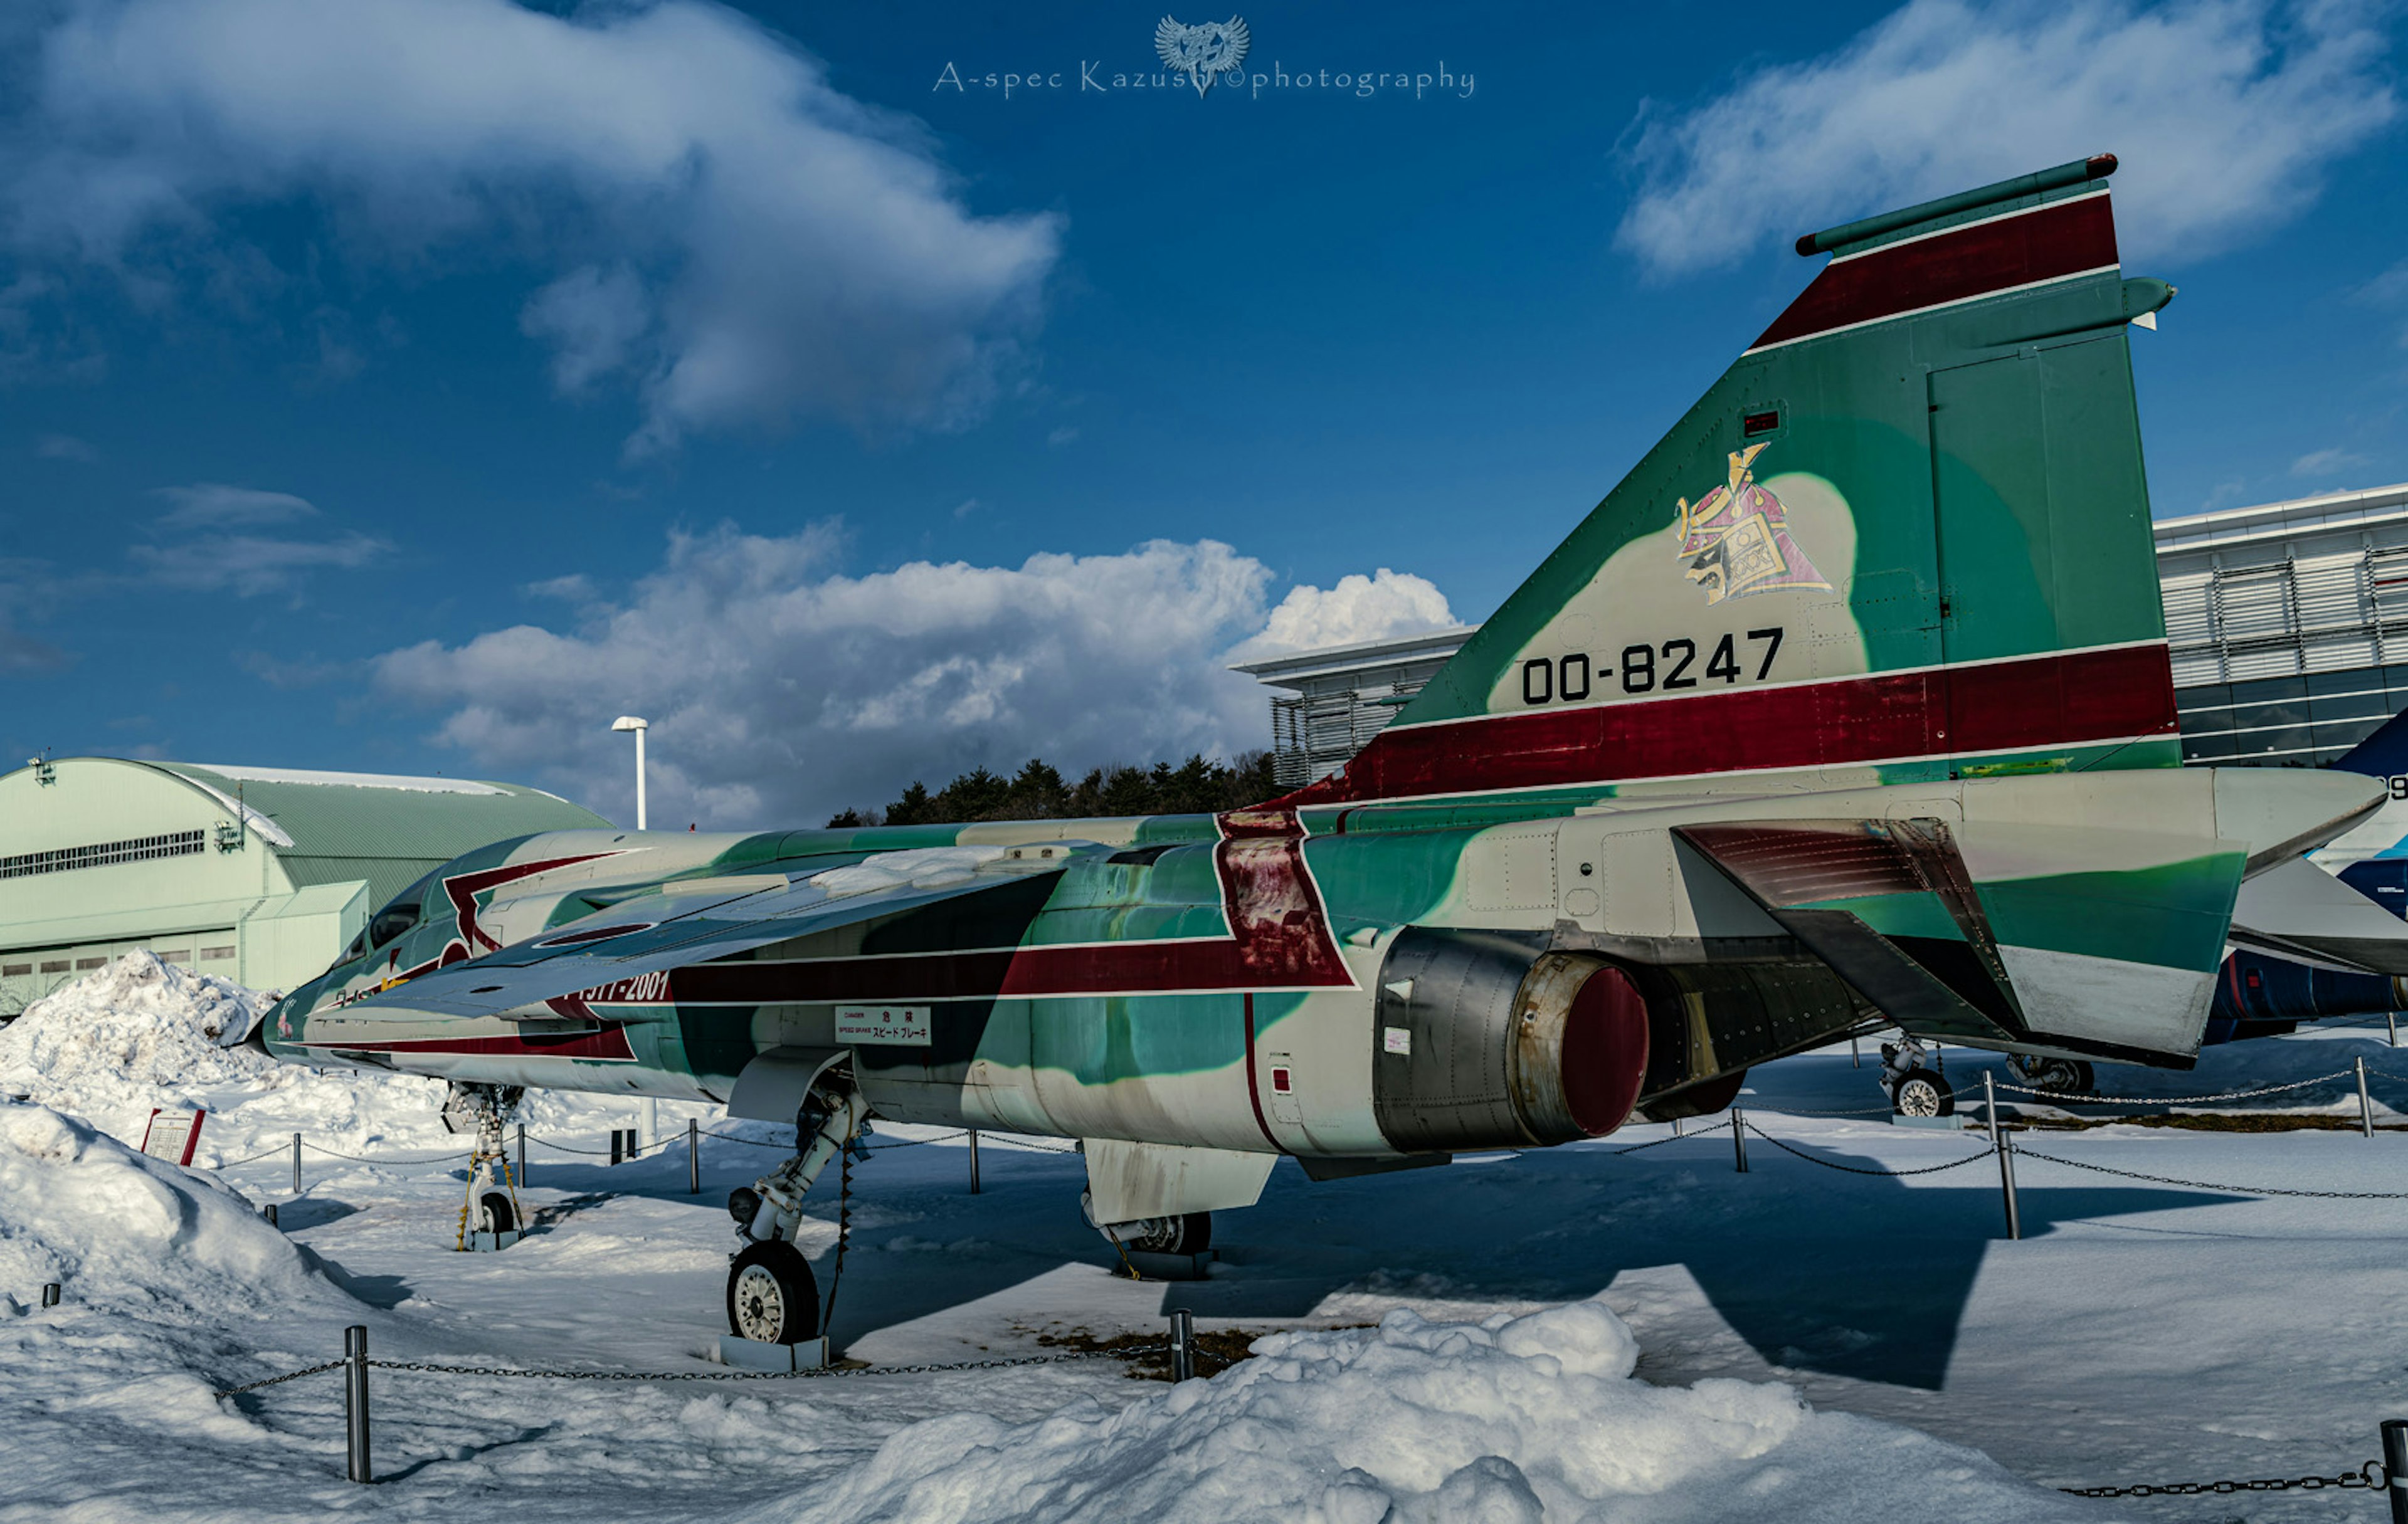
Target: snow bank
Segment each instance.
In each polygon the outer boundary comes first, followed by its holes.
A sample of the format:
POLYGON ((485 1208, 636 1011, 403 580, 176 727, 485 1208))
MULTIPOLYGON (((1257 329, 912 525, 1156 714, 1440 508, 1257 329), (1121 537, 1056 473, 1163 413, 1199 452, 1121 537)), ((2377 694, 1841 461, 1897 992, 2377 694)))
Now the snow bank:
POLYGON ((855 864, 825 871, 810 876, 808 882, 834 899, 903 887, 933 888, 970 878, 982 864, 1002 858, 1007 849, 1000 847, 957 846, 900 850, 881 854, 855 864))
MULTIPOLYGON (((194 1164, 209 1169, 262 1152, 301 1132, 313 1144, 348 1153, 408 1155, 467 1146, 441 1124, 442 1083, 419 1076, 284 1064, 239 1042, 270 999, 230 981, 165 963, 148 951, 135 951, 36 1002, 0 1033, 0 1097, 21 1096, 90 1122, 112 1136, 138 1146, 152 1107, 207 1110, 194 1164)), ((628 1099, 530 1091, 519 1114, 533 1131, 568 1132, 631 1125, 636 1108, 628 1099)), ((663 1101, 664 1127, 681 1131, 685 1117, 715 1118, 718 1108, 663 1101)))
POLYGON ((2092 1518, 2087 1506, 2015 1479, 1981 1454, 1891 1424, 1810 1410, 1789 1387, 1713 1378, 1687 1388, 1654 1387, 1633 1378, 1638 1346, 1619 1317, 1597 1302, 1473 1323, 1433 1323, 1406 1309, 1390 1313, 1376 1332, 1290 1332, 1256 1341, 1255 1358, 1211 1380, 1188 1382, 1114 1412, 1086 1399, 1037 1422, 1012 1425, 980 1413, 936 1417, 897 1431, 868 1462, 799 1497, 749 1516, 755 1524, 896 1520, 945 1524, 1010 1519, 1062 1524, 1145 1517, 1153 1524, 1526 1524, 1555 1520, 1859 1520, 1883 1515, 1970 1521, 2092 1518))
POLYGON ((295 1303, 345 1298, 308 1264, 299 1249, 231 1190, 202 1175, 142 1156, 84 1123, 37 1104, 0 1101, 0 1314, 20 1314, 37 1304, 39 1286, 53 1281, 67 1285, 75 1305, 122 1314, 144 1325, 173 1321, 198 1327, 265 1316, 295 1303))

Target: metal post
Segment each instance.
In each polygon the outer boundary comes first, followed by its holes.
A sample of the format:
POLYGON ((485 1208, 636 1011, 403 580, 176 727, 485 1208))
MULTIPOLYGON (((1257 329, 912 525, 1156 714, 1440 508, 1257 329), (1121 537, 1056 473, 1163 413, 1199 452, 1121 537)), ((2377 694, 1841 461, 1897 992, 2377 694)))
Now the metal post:
POLYGON ((1742 1110, 1734 1106, 1731 1111, 1731 1126, 1734 1141, 1736 1163, 1736 1173, 1749 1173, 1744 1132, 1745 1126, 1742 1110))
POLYGON ((526 1149, 527 1134, 523 1122, 517 1124, 516 1132, 518 1174, 518 1186, 524 1189, 529 1184, 526 1161, 526 1149))
POLYGON ((695 1118, 689 1118, 687 1132, 689 1146, 689 1194, 699 1194, 701 1189, 699 1164, 699 1141, 698 1123, 695 1118))
POLYGON ((346 1382, 345 1409, 348 1447, 348 1476, 352 1483, 372 1483, 367 1351, 367 1329, 363 1325, 353 1325, 345 1330, 346 1382))
POLYGON ((1985 1104, 1985 1127, 1994 1142, 1999 1137, 1999 1126, 1994 1073, 1985 1071, 1984 1077, 1985 1104))
POLYGON ((1172 1378, 1174 1382, 1182 1382, 1194 1378, 1192 1311, 1178 1308, 1170 1313, 1172 1378))
POLYGON ((2355 1061, 2356 1075, 2361 1111, 2362 1134, 2370 1139, 2372 1135, 2373 1128, 2371 1104, 2364 1061, 2362 1056, 2355 1061))
POLYGON ((657 1098, 648 1096, 641 1099, 639 1105, 639 1143, 642 1147, 649 1148, 659 1141, 657 1098))
POLYGON ((622 1150, 624 1134, 623 1131, 614 1127, 610 1131, 609 1165, 616 1166, 622 1162, 622 1150))
POLYGON ((1672 1135, 1676 1137, 1684 1135, 1684 1118, 1675 1117, 1671 1121, 1672 1135))
POLYGON ((976 1128, 967 1130, 969 1175, 969 1194, 980 1194, 982 1189, 980 1169, 979 1132, 976 1128))
POLYGON ((2380 1424, 2381 1444, 2392 1524, 2408 1524, 2408 1419, 2387 1419, 2380 1424))
POLYGON ((1994 1121, 1992 1129, 1994 1147, 2000 1164, 2008 1238, 2012 1241, 2020 1241, 2021 1235, 2020 1217, 2013 1162, 2013 1147, 2009 1134, 1994 1121))
POLYGON ((2389 1047, 2397 1048, 2398 1045, 2397 1012, 2386 1012, 2387 1041, 2389 1047))
POLYGON ((296 1132, 293 1136, 293 1148, 292 1194, 298 1195, 302 1190, 302 1166, 301 1162, 302 1142, 302 1134, 296 1132))
POLYGON ((1858 1036, 1852 1034, 1851 1039, 1852 1067, 1861 1069, 1861 1054, 1858 1036))
POLYGON ((267 1225, 272 1228, 279 1228, 278 1207, 276 1204, 269 1203, 263 1205, 262 1210, 263 1216, 267 1225))
POLYGON ((61 1302, 61 1284, 56 1282, 43 1284, 41 1294, 41 1306, 45 1308, 57 1307, 61 1302))

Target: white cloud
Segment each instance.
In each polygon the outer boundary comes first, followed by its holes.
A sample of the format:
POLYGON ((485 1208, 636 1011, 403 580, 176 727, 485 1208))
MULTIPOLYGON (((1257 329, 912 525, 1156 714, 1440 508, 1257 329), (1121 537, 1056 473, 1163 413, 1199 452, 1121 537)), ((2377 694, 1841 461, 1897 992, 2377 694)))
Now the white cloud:
POLYGON ((2308 452, 2296 459, 2289 467, 2290 475, 2305 477, 2324 476, 2333 472, 2357 468, 2370 463, 2368 456, 2336 447, 2308 452))
MULTIPOLYGON (((1268 569, 1220 542, 1150 542, 1120 555, 1035 555, 1015 568, 919 562, 859 577, 832 569, 838 535, 824 525, 781 538, 720 530, 673 536, 666 563, 620 602, 589 608, 570 630, 518 625, 452 646, 428 641, 378 659, 377 683, 389 695, 447 712, 437 734, 492 775, 529 777, 631 816, 624 742, 607 728, 621 712, 649 717, 655 818, 731 827, 815 824, 837 807, 884 804, 915 777, 934 786, 976 764, 1006 769, 1039 755, 1067 770, 1202 753, 1226 757, 1267 744, 1268 693, 1253 680, 1226 670, 1231 645, 1264 629, 1268 569)), ((1412 603, 1408 579, 1383 573, 1380 586, 1412 603)))
POLYGON ((44 435, 36 441, 36 453, 40 459, 67 461, 82 463, 94 463, 99 458, 97 450, 88 442, 71 435, 53 434, 44 435))
POLYGON ((255 490, 213 482, 157 489, 155 493, 175 506, 157 521, 170 529, 261 525, 291 521, 316 516, 319 510, 307 500, 292 493, 255 490))
POLYGON ((128 552, 154 583, 203 591, 230 591, 241 596, 256 595, 288 586, 308 571, 323 568, 355 568, 379 558, 392 548, 386 541, 351 533, 330 540, 301 540, 242 534, 209 534, 170 545, 136 545, 128 552))
POLYGON ((2319 193, 2322 163, 2364 142, 2398 114, 2386 64, 2388 41, 2366 11, 2342 2, 2281 7, 2259 0, 2202 0, 2145 9, 2110 0, 2045 5, 1915 0, 1821 58, 1747 71, 1726 91, 1683 112, 1643 112, 1634 151, 1645 183, 1618 229, 1617 243, 1659 274, 1726 265, 1766 242, 2100 151, 2118 154, 2119 229, 2127 253, 2210 249, 2258 235, 2297 213, 2319 193))
POLYGON ((694 429, 779 424, 800 413, 831 413, 866 429, 956 423, 979 409, 1029 325, 1061 235, 1053 216, 975 216, 913 123, 870 109, 830 88, 820 63, 732 9, 696 0, 597 5, 563 17, 501 0, 395 0, 340 6, 315 0, 70 0, 53 26, 17 29, 38 42, 39 62, 8 71, 31 87, 11 140, 0 146, 0 234, 21 252, 109 268, 153 294, 216 237, 222 212, 310 199, 336 214, 352 253, 426 263, 479 238, 478 263, 499 247, 528 255, 552 277, 523 313, 524 329, 554 348, 554 380, 570 392, 624 374, 639 392, 645 419, 630 448, 665 448, 694 429))
POLYGON ((1329 590, 1301 585, 1292 588, 1270 615, 1265 629, 1230 653, 1233 661, 1258 661, 1294 651, 1389 639, 1455 627, 1458 623, 1440 590, 1425 578, 1383 567, 1371 578, 1356 574, 1344 576, 1329 590))

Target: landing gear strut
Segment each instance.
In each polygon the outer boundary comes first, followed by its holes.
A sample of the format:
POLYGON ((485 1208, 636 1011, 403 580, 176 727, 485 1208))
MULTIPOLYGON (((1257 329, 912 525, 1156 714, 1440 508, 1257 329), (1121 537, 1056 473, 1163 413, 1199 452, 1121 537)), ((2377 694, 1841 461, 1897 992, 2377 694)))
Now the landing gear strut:
POLYGON ((731 1332, 754 1342, 792 1345, 820 1336, 821 1306, 815 1277, 796 1242, 803 1218, 802 1200, 821 1173, 853 1141, 865 1124, 867 1106, 846 1075, 829 1074, 815 1083, 797 1112, 797 1155, 749 1187, 731 1193, 728 1205, 743 1246, 732 1259, 725 1298, 731 1332))
POLYGON ((1882 1044, 1883 1082, 1890 1096, 1894 1115, 1915 1118, 1935 1118, 1954 1115, 1955 1091, 1938 1069, 1925 1066, 1927 1052, 1921 1041, 1904 1034, 1899 1042, 1882 1044))
POLYGON ((513 1114, 523 1093, 523 1088, 453 1082, 441 1113, 447 1128, 455 1132, 473 1132, 475 1141, 457 1246, 466 1250, 471 1233, 498 1235, 521 1231, 523 1219, 506 1152, 504 1129, 507 1118, 513 1114))

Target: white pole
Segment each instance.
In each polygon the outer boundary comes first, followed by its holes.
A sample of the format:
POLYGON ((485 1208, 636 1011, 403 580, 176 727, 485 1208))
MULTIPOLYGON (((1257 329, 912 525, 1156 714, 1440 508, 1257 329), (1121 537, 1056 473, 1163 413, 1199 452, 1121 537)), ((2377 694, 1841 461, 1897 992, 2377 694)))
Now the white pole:
POLYGON ((639 1109, 639 1122, 641 1133, 641 1147, 647 1149, 651 1148, 658 1139, 658 1121, 657 1098, 647 1096, 640 1099, 639 1109))
POLYGON ((646 730, 639 728, 635 732, 636 745, 637 828, 640 832, 648 829, 645 769, 645 750, 646 730))

